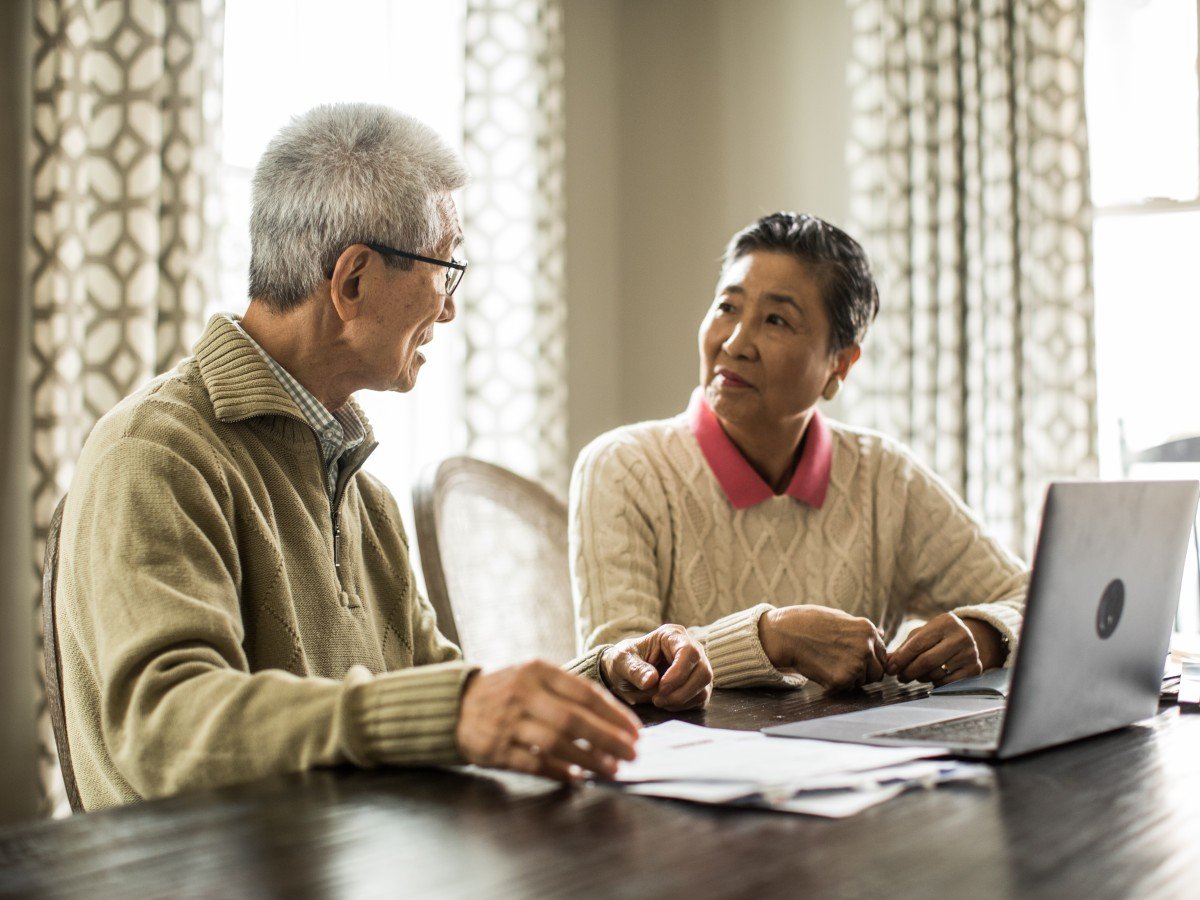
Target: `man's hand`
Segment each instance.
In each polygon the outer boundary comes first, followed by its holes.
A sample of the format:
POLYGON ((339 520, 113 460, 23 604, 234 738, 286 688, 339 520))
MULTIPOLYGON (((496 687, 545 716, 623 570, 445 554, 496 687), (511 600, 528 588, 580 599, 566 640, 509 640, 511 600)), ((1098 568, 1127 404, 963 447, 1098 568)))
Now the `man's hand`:
POLYGON ((624 640, 607 649, 602 655, 600 663, 605 681, 614 693, 629 704, 650 703, 667 710, 679 710, 705 707, 711 696, 713 676, 712 668, 702 647, 680 625, 666 624, 641 637, 624 640))
POLYGON ((565 781, 579 780, 588 771, 604 777, 613 777, 619 760, 632 760, 640 721, 599 686, 540 660, 470 676, 464 688, 455 738, 462 757, 474 764, 531 773, 565 781))
POLYGON ((759 633, 763 649, 776 669, 796 671, 830 690, 846 690, 882 679, 887 662, 886 643, 878 628, 867 619, 853 616, 839 610, 820 606, 801 605, 769 610, 759 618, 759 633))
POLYGON ((996 629, 984 622, 973 619, 964 620, 951 613, 943 613, 931 619, 924 625, 914 630, 900 647, 890 655, 887 667, 888 674, 894 674, 902 681, 928 681, 937 686, 980 674, 986 669, 1001 665, 1004 660, 1003 640, 996 629))

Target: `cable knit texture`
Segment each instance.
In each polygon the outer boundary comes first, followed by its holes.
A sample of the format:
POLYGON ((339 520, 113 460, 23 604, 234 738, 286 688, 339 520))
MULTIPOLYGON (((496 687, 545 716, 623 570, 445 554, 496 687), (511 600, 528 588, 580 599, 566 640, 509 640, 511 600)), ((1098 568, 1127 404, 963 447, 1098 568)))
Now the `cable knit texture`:
MULTIPOLYGON (((88 810, 154 796, 327 765, 434 764, 461 762, 455 741, 461 691, 472 668, 437 630, 435 612, 416 588, 398 508, 388 490, 360 468, 375 445, 368 426, 364 443, 344 457, 332 504, 317 437, 283 387, 231 319, 216 316, 195 348, 195 355, 119 404, 97 424, 82 452, 64 512, 58 580, 58 615, 69 738, 81 795, 88 810)), ((586 671, 594 653, 574 665, 586 671)))
POLYGON ((1028 576, 1024 564, 995 541, 945 483, 914 459, 907 449, 882 435, 829 422, 833 445, 831 481, 820 510, 781 495, 739 511, 729 504, 683 414, 668 420, 626 426, 602 436, 585 448, 576 463, 570 490, 570 545, 578 640, 582 648, 608 644, 668 622, 684 624, 706 645, 718 687, 799 686, 806 679, 773 668, 758 637, 758 618, 770 608, 798 604, 824 605, 871 619, 891 637, 905 618, 927 618, 947 610, 993 624, 1015 647, 1021 624, 1028 576))

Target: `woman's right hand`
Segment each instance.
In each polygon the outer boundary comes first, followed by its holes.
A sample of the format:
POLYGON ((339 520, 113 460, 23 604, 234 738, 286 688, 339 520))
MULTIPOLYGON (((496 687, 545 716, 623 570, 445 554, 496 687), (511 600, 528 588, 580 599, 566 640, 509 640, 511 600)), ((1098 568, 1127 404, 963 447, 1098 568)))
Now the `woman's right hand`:
POLYGON ((776 669, 796 671, 830 690, 847 690, 880 680, 887 667, 886 642, 881 632, 870 620, 827 607, 800 605, 769 610, 759 618, 759 634, 763 649, 776 669))

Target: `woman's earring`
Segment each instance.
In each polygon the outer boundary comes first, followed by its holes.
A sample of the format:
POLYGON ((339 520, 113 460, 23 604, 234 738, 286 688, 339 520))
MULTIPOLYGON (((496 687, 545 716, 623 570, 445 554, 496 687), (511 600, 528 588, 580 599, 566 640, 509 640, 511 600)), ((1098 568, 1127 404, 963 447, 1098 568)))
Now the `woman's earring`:
POLYGON ((822 393, 823 398, 827 401, 832 401, 837 395, 841 386, 841 380, 833 375, 827 383, 822 393))

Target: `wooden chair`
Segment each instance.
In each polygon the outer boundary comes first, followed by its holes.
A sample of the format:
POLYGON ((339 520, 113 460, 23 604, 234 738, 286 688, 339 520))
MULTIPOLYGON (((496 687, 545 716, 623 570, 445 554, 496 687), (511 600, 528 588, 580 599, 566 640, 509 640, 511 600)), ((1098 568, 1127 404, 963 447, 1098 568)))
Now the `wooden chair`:
POLYGON ((83 812, 84 809, 74 774, 70 751, 62 693, 62 675, 55 616, 55 583, 57 571, 59 535, 66 496, 57 505, 51 519, 44 557, 42 599, 44 670, 45 695, 54 735, 60 767, 68 799, 73 812, 83 812))
POLYGON ((560 664, 575 656, 574 619, 567 552, 567 511, 565 505, 541 486, 501 467, 468 457, 453 457, 427 468, 414 489, 414 510, 418 545, 428 593, 443 634, 458 644, 469 661, 490 666, 506 665, 538 657, 560 664))

